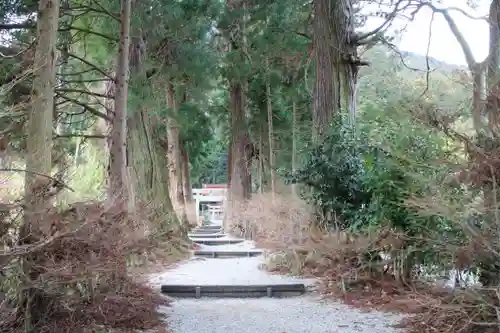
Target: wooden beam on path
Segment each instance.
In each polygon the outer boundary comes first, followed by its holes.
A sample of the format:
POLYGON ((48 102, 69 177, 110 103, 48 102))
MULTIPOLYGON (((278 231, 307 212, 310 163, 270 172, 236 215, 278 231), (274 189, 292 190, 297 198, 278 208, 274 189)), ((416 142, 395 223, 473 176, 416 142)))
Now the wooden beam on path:
POLYGON ((217 233, 222 232, 222 229, 218 230, 213 229, 205 230, 196 229, 191 231, 191 234, 213 234, 217 233))
POLYGON ((197 230, 209 230, 220 229, 223 227, 219 225, 202 225, 202 226, 196 229, 197 230))
POLYGON ((189 236, 187 237, 192 238, 206 238, 204 239, 213 238, 220 238, 226 236, 225 234, 201 234, 191 233, 187 235, 189 236))
POLYGON ((245 240, 241 239, 192 239, 192 241, 198 244, 208 245, 210 246, 219 245, 223 245, 238 244, 243 242, 245 240))
POLYGON ((161 285, 161 292, 172 297, 187 298, 199 298, 203 297, 218 298, 249 298, 272 297, 280 298, 285 297, 301 296, 306 292, 306 288, 304 284, 272 284, 268 285, 161 285))
POLYGON ((236 251, 220 251, 200 250, 196 250, 198 251, 194 251, 194 255, 197 256, 209 257, 214 258, 225 258, 246 257, 252 257, 257 256, 262 254, 262 251, 258 250, 236 251))

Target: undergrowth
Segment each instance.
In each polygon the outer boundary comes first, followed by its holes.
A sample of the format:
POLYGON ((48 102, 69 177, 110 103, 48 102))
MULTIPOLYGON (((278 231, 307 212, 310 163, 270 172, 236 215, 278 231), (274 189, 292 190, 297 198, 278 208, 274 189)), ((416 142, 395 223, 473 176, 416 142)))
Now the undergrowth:
MULTIPOLYGON (((163 316, 158 312, 160 306, 168 306, 168 302, 156 291, 146 286, 139 277, 157 265, 165 265, 186 257, 189 245, 172 230, 168 216, 157 216, 160 209, 155 204, 138 202, 133 212, 128 212, 120 201, 105 204, 102 200, 105 171, 102 159, 97 150, 88 145, 79 165, 71 166, 66 172, 67 186, 65 190, 55 194, 55 199, 48 199, 46 210, 37 214, 37 224, 31 224, 30 241, 26 244, 20 242, 19 230, 24 223, 23 216, 22 193, 11 182, 9 190, 2 194, 0 212, 0 282, 0 332, 34 332, 38 333, 77 332, 119 332, 164 328, 163 316)), ((20 175, 12 172, 15 178, 20 175)))
MULTIPOLYGON (((234 233, 251 235, 259 247, 271 250, 263 267, 268 271, 279 274, 286 274, 317 278, 319 291, 325 296, 343 300, 347 304, 363 309, 373 309, 410 314, 399 325, 411 333, 452 332, 497 332, 495 324, 498 320, 496 310, 499 304, 497 288, 474 286, 451 288, 436 283, 415 266, 411 270, 411 274, 407 280, 397 280, 395 270, 402 265, 399 254, 403 244, 413 239, 402 233, 398 233, 389 228, 366 232, 330 231, 316 227, 310 206, 296 197, 274 195, 274 203, 270 194, 263 194, 254 197, 241 207, 239 218, 233 217, 229 224, 234 233), (252 233, 246 233, 245 228, 251 229, 252 233)), ((472 237, 460 245, 454 242, 434 239, 428 239, 447 259, 452 251, 456 256, 450 267, 474 271, 474 265, 492 255, 488 247, 488 238, 482 236, 472 237)), ((435 208, 427 206, 426 212, 436 212, 435 208)), ((415 208, 416 201, 406 203, 415 208)), ((443 202, 435 202, 435 207, 443 202)))
POLYGON ((259 245, 273 250, 266 263, 266 269, 279 273, 317 277, 323 293, 364 309, 374 308, 411 314, 400 324, 411 332, 497 332, 500 321, 497 309, 500 305, 499 247, 500 221, 497 217, 495 196, 489 195, 489 204, 483 201, 484 194, 477 189, 491 184, 491 173, 485 165, 496 166, 498 153, 472 155, 469 161, 460 160, 455 153, 456 143, 443 143, 444 137, 420 124, 410 123, 413 128, 410 136, 407 128, 393 123, 399 120, 376 119, 374 123, 362 124, 356 133, 340 119, 336 119, 330 134, 317 146, 311 148, 308 158, 301 169, 287 176, 303 188, 302 199, 274 194, 259 195, 240 205, 239 214, 230 217, 229 224, 232 231, 256 240, 259 245), (462 275, 475 276, 480 283, 472 285, 458 277, 451 286, 440 285, 434 277, 453 269, 462 275), (378 133, 384 133, 385 139, 373 134, 374 126, 378 133))
POLYGON ((172 247, 176 242, 181 249, 181 242, 171 237, 160 239, 147 231, 148 220, 144 210, 140 210, 132 215, 122 209, 123 204, 117 203, 107 208, 100 202, 73 203, 68 209, 60 211, 53 209, 46 211, 41 218, 46 229, 38 230, 38 234, 43 236, 29 246, 14 246, 1 253, 1 268, 5 275, 0 286, 2 298, 0 313, 0 332, 24 332, 28 319, 34 332, 83 332, 90 328, 149 329, 163 325, 157 306, 167 305, 166 300, 155 291, 137 282, 129 275, 127 260, 133 255, 137 256, 162 247, 172 247))

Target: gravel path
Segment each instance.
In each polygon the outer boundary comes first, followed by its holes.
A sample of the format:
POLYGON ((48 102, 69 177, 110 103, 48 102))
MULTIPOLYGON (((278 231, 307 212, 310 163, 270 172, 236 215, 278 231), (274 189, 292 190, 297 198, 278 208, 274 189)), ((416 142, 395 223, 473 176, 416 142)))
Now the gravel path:
MULTIPOLYGON (((307 296, 279 299, 268 298, 254 299, 176 299, 170 307, 162 307, 161 311, 166 314, 169 332, 176 333, 355 333, 392 333, 399 332, 391 326, 403 318, 399 315, 375 312, 362 312, 339 303, 330 301, 326 302, 320 300, 315 296, 307 296)), ((156 287, 162 284, 243 284, 248 285, 282 283, 303 283, 311 286, 315 280, 268 274, 258 268, 264 261, 263 255, 258 257, 242 258, 208 259, 192 258, 163 273, 150 276, 150 283, 156 287)), ((239 244, 214 246, 201 245, 203 249, 224 250, 238 250, 255 249, 253 242, 247 241, 239 244)))
POLYGON ((315 280, 289 277, 278 275, 272 275, 258 268, 265 261, 261 256, 248 258, 200 259, 190 260, 185 262, 171 270, 151 276, 150 282, 156 286, 162 284, 180 284, 184 285, 197 284, 204 285, 225 284, 250 285, 280 283, 298 283, 313 284, 315 280))
POLYGON ((168 316, 168 326, 171 333, 313 333, 393 333, 398 331, 390 326, 398 322, 399 316, 376 313, 361 312, 343 305, 330 302, 324 303, 312 297, 300 297, 296 298, 276 299, 206 299, 194 300, 188 299, 176 301, 172 307, 166 307, 161 310, 168 316))

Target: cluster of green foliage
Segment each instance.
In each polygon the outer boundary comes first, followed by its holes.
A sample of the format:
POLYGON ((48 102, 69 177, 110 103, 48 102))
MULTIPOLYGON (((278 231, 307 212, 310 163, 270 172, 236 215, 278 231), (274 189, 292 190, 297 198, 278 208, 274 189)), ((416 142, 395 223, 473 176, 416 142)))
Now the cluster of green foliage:
POLYGON ((316 207, 318 222, 329 228, 339 228, 353 232, 364 232, 389 228, 415 238, 413 242, 408 242, 407 246, 418 243, 419 251, 426 255, 437 255, 430 245, 422 243, 423 238, 450 231, 451 221, 437 216, 422 216, 404 202, 409 199, 428 194, 432 189, 431 185, 443 179, 450 171, 446 165, 440 163, 449 153, 443 136, 412 118, 406 110, 399 109, 402 105, 394 105, 380 110, 380 104, 362 103, 357 128, 350 127, 342 116, 337 117, 332 124, 329 132, 319 144, 310 148, 305 162, 297 172, 291 176, 295 182, 305 185, 304 196, 316 207))

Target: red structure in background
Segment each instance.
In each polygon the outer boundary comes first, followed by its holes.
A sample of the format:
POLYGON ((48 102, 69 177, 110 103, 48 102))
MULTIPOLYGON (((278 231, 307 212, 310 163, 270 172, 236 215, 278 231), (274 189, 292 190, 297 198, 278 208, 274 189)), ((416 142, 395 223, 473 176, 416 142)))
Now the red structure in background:
POLYGON ((227 184, 203 184, 203 188, 206 189, 226 189, 228 188, 227 184))

